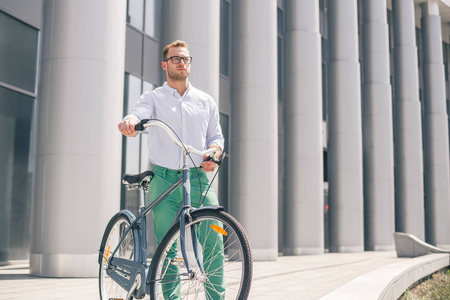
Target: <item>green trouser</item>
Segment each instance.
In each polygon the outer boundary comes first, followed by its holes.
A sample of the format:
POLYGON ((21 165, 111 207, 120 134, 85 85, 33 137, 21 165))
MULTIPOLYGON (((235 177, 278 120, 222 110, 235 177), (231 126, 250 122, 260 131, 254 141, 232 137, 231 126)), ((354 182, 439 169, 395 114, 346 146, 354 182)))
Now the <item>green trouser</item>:
MULTIPOLYGON (((224 255, 222 238, 216 232, 205 234, 205 230, 209 229, 209 224, 203 222, 201 226, 197 227, 197 235, 202 246, 203 254, 203 266, 206 273, 209 270, 215 270, 213 275, 208 277, 206 285, 207 299, 223 299, 225 295, 225 286, 223 276, 224 255), (205 242, 204 236, 208 236, 205 242)), ((183 199, 183 189, 181 185, 153 209, 154 229, 157 240, 159 244, 170 227, 183 199)), ((153 164, 154 179, 151 182, 149 192, 151 201, 153 201, 182 176, 182 172, 178 170, 167 169, 153 164)), ((200 195, 200 186, 198 177, 200 176, 202 192, 202 200, 209 186, 209 181, 204 171, 199 168, 191 168, 190 176, 191 190, 191 205, 198 208, 201 204, 200 195)), ((180 283, 175 280, 173 282, 162 284, 162 289, 165 299, 179 299, 180 283)), ((218 205, 218 201, 213 188, 211 186, 203 204, 203 206, 218 205)), ((164 277, 171 278, 179 278, 180 271, 178 266, 170 264, 164 277)), ((168 256, 174 258, 177 251, 175 243, 168 256)), ((191 233, 186 230, 186 235, 191 233)))

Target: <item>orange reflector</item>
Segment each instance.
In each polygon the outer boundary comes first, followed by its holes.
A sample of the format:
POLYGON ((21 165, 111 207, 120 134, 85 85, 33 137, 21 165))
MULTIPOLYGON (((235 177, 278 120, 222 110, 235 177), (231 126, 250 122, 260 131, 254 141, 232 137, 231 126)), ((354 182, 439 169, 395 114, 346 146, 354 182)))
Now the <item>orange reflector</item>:
POLYGON ((221 227, 217 225, 211 224, 210 226, 213 230, 222 235, 227 236, 227 234, 228 234, 226 230, 225 230, 221 227))
POLYGON ((108 247, 105 259, 105 262, 106 264, 109 256, 110 250, 110 246, 108 246, 108 247))

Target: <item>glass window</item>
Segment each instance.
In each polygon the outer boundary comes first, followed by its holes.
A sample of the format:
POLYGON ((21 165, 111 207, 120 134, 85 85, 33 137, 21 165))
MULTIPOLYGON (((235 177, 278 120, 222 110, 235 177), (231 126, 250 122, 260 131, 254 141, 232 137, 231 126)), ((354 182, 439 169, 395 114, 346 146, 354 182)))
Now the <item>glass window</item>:
MULTIPOLYGON (((140 142, 141 136, 130 138, 124 136, 122 146, 123 159, 122 164, 122 174, 128 173, 129 174, 137 174, 140 170, 140 151, 141 147, 140 142)), ((125 88, 124 111, 124 116, 130 113, 141 94, 142 79, 127 73, 125 75, 125 88)), ((121 209, 125 208, 130 210, 134 213, 137 213, 139 206, 139 194, 137 190, 127 191, 124 185, 122 185, 122 194, 121 209)))
POLYGON ((230 27, 231 23, 230 18, 231 20, 231 15, 230 2, 225 0, 221 0, 220 5, 220 65, 220 74, 230 77, 230 65, 231 43, 231 29, 230 27))
POLYGON ((127 22, 134 27, 140 30, 143 30, 144 18, 143 20, 144 14, 144 0, 128 0, 127 7, 127 22))
POLYGON ((283 66, 284 60, 283 61, 284 56, 283 53, 284 49, 283 44, 283 38, 279 36, 277 38, 278 50, 278 54, 277 58, 278 62, 277 61, 278 69, 278 101, 282 101, 283 97, 283 85, 284 81, 283 79, 284 75, 283 70, 284 70, 283 66))
POLYGON ((145 33, 154 38, 158 40, 159 40, 160 36, 160 31, 161 9, 161 0, 146 0, 145 11, 145 33))
MULTIPOLYGON (((123 137, 122 150, 123 150, 122 167, 122 174, 136 174, 151 169, 151 166, 149 161, 147 144, 148 134, 147 132, 143 132, 138 136, 133 138, 123 137)), ((155 87, 152 83, 144 81, 137 77, 128 73, 125 73, 125 86, 124 109, 124 116, 130 113, 143 92, 148 91, 152 91, 155 87)), ((137 213, 139 208, 139 192, 135 190, 127 192, 125 186, 122 186, 121 207, 131 210, 133 213, 137 213)))
POLYGON ((130 114, 132 110, 139 99, 141 95, 141 88, 142 80, 139 78, 135 76, 130 74, 126 74, 127 86, 127 90, 125 91, 126 95, 126 104, 127 102, 126 108, 124 111, 124 115, 130 114))
POLYGON ((422 42, 422 38, 421 29, 416 27, 416 36, 417 54, 418 64, 418 68, 421 69, 422 65, 422 56, 421 58, 422 50, 422 46, 421 48, 422 42))
MULTIPOLYGON (((225 211, 229 211, 229 204, 228 206, 229 200, 229 156, 227 153, 222 163, 221 162, 219 177, 220 175, 219 184, 219 192, 218 197, 220 205, 224 207, 225 211)), ((225 139, 225 145, 223 150, 228 153, 228 148, 227 143, 229 143, 229 116, 224 114, 220 113, 220 123, 222 130, 223 135, 225 139)))
POLYGON ((284 35, 284 11, 282 9, 278 8, 277 9, 277 29, 278 35, 284 35))
POLYGON ((140 158, 139 160, 140 146, 140 140, 139 135, 138 137, 132 138, 126 138, 126 162, 125 173, 137 174, 140 170, 139 166, 140 158))
MULTIPOLYGON (((152 168, 149 160, 148 151, 148 131, 147 133, 146 131, 141 133, 141 142, 140 163, 140 172, 143 172, 152 168)), ((143 93, 147 91, 151 91, 156 87, 152 84, 148 82, 144 81, 143 84, 143 93)))
POLYGON ((328 97, 327 89, 328 85, 328 79, 327 68, 327 64, 323 63, 322 64, 322 110, 322 117, 323 121, 326 121, 327 119, 328 97))
POLYGON ((0 216, 0 258, 0 262, 10 260, 27 258, 29 254, 30 228, 31 193, 32 181, 32 172, 33 168, 30 164, 30 149, 31 129, 35 102, 33 98, 0 86, 0 171, 0 216))
POLYGON ((155 87, 155 85, 146 81, 144 81, 143 84, 143 92, 150 91, 152 91, 155 87))
POLYGON ((141 133, 141 152, 140 168, 140 172, 143 172, 151 169, 151 165, 149 160, 148 151, 148 131, 147 133, 146 131, 141 133))
MULTIPOLYGON (((140 140, 138 136, 137 138, 124 138, 125 142, 125 166, 124 173, 133 173, 137 174, 140 170, 139 165, 140 140)), ((130 74, 127 74, 126 78, 128 82, 127 86, 126 95, 126 108, 124 112, 125 115, 129 114, 135 105, 141 94, 141 79, 137 78, 137 77, 130 74)))
POLYGON ((0 11, 0 81, 34 93, 35 89, 37 58, 38 30, 31 27, 0 11))
POLYGON ((126 31, 125 59, 125 71, 132 74, 141 75, 143 66, 142 64, 142 60, 143 46, 142 48, 143 40, 143 35, 130 26, 127 26, 126 31))

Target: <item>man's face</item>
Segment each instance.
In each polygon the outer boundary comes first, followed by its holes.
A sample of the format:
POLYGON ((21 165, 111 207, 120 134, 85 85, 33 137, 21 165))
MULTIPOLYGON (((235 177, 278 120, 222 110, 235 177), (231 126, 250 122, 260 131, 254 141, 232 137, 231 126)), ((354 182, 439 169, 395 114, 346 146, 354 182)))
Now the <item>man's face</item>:
MULTIPOLYGON (((190 64, 185 64, 182 59, 179 64, 174 64, 169 58, 167 61, 163 61, 162 64, 163 69, 166 70, 167 77, 172 80, 179 81, 186 80, 190 73, 190 64)), ((173 47, 175 48, 170 48, 167 54, 167 58, 165 59, 175 56, 184 57, 189 56, 189 52, 186 48, 182 47, 173 47)))

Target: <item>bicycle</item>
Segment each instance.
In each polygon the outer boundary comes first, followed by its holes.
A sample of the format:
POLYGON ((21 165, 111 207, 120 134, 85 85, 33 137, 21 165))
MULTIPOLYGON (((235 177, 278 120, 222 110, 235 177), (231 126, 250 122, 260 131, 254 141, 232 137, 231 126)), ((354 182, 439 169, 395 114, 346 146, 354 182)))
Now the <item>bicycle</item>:
POLYGON ((150 183, 154 175, 151 170, 135 175, 124 174, 123 181, 128 190, 140 189, 140 211, 137 217, 129 210, 122 210, 113 216, 107 226, 103 236, 99 252, 99 285, 100 299, 106 300, 115 299, 140 299, 149 294, 151 300, 169 299, 248 299, 252 278, 252 262, 250 246, 244 230, 240 224, 220 206, 207 206, 196 208, 191 207, 190 190, 190 170, 187 163, 187 157, 192 153, 199 155, 209 155, 207 159, 211 159, 220 164, 220 160, 214 160, 215 149, 200 151, 182 143, 164 122, 152 120, 143 120, 134 127, 141 131, 151 126, 158 126, 166 132, 175 144, 183 149, 183 161, 182 176, 149 205, 145 206, 144 194, 149 190, 150 183), (146 215, 181 185, 183 186, 183 200, 169 230, 159 244, 149 264, 147 260, 147 242, 146 215), (205 246, 207 241, 214 244, 213 250, 205 246))

